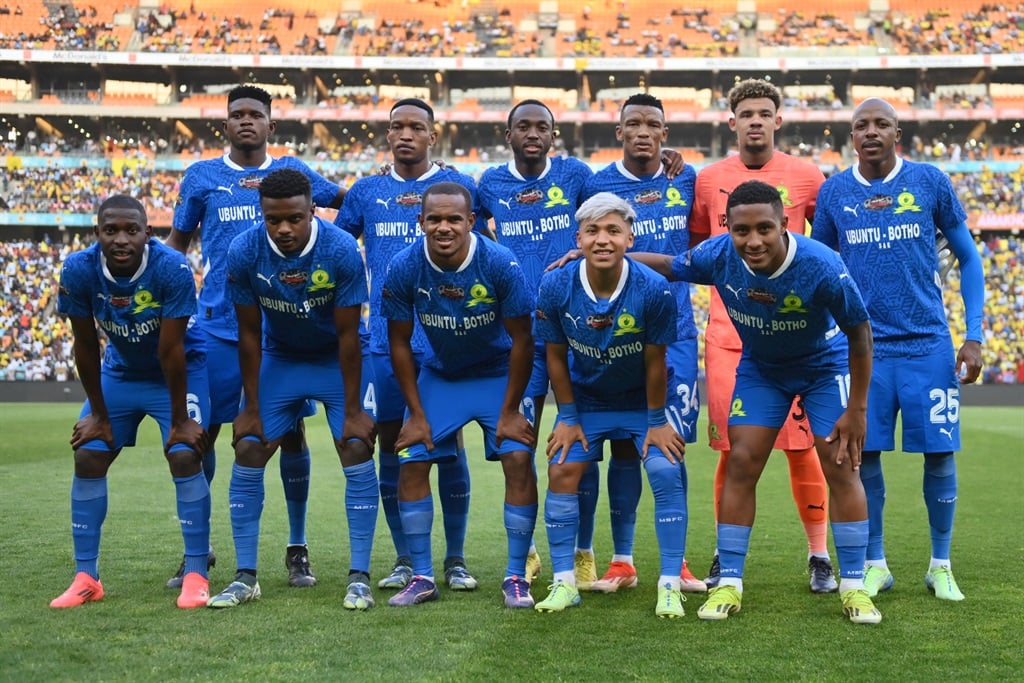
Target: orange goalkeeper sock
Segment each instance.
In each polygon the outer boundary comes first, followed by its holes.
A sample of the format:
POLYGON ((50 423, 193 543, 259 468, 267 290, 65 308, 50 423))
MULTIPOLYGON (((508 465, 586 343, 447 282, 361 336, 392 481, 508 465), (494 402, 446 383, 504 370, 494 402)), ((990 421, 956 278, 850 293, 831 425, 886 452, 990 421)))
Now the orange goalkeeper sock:
POLYGON ((792 493, 807 535, 809 553, 814 555, 828 556, 827 538, 828 520, 828 489, 815 448, 798 451, 785 450, 788 459, 792 493))

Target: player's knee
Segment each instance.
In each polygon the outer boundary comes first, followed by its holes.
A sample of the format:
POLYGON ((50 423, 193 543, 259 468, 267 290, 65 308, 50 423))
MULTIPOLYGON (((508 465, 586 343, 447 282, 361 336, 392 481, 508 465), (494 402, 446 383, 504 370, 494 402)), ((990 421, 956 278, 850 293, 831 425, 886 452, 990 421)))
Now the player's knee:
MULTIPOLYGON (((341 463, 343 467, 349 467, 361 464, 369 461, 372 457, 372 451, 364 442, 359 439, 350 439, 346 441, 335 441, 336 449, 341 463)), ((284 449, 283 443, 281 448, 284 449)))
POLYGON ((536 491, 536 477, 532 462, 532 454, 522 451, 518 451, 501 456, 501 460, 506 482, 506 490, 510 492, 522 492, 530 490, 536 491))
POLYGON ((82 448, 78 448, 74 453, 74 465, 75 475, 80 478, 100 478, 106 476, 108 470, 111 464, 116 457, 116 453, 82 448))
POLYGON ((430 482, 429 478, 431 462, 411 462, 402 464, 399 471, 398 490, 399 499, 403 501, 410 501, 419 500, 430 494, 430 482))
POLYGON ((171 475, 176 478, 193 476, 202 470, 202 460, 194 451, 187 449, 180 449, 166 454, 166 459, 168 463, 171 475))
POLYGON ((235 460, 238 465, 246 467, 257 468, 261 468, 265 467, 273 451, 269 449, 258 441, 247 438, 241 438, 235 444, 235 460))

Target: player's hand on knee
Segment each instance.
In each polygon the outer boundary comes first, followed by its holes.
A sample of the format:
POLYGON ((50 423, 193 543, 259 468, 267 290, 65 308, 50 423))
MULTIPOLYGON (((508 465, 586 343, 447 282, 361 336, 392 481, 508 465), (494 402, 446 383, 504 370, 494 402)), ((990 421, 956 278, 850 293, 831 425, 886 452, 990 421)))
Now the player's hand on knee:
POLYGON ((662 451, 667 459, 673 464, 682 463, 685 453, 685 442, 670 424, 666 424, 656 427, 649 427, 643 445, 641 457, 646 458, 650 447, 655 447, 662 451))
POLYGON ((248 407, 247 405, 239 414, 232 423, 233 434, 232 435, 232 446, 234 447, 239 441, 245 437, 256 437, 262 445, 266 445, 267 441, 263 432, 263 427, 258 408, 248 407))
POLYGON ((186 445, 195 453, 201 455, 206 452, 208 445, 208 435, 205 429, 193 419, 188 419, 179 424, 172 424, 165 447, 165 454, 169 452, 171 447, 178 444, 186 445))
POLYGON ((570 425, 559 421, 555 426, 548 438, 546 450, 547 461, 557 464, 563 464, 571 447, 575 442, 580 442, 584 450, 589 450, 589 446, 582 428, 579 424, 570 425))
POLYGON ((496 430, 496 445, 500 446, 506 438, 523 444, 531 448, 536 447, 536 433, 534 427, 519 411, 503 412, 499 419, 496 430))
POLYGON ((435 447, 432 438, 431 428, 425 417, 417 417, 410 416, 402 426, 396 439, 394 448, 396 453, 416 444, 423 444, 428 451, 433 451, 435 447))
POLYGON ((74 426, 70 444, 76 450, 91 441, 96 440, 104 442, 114 450, 112 427, 108 419, 99 417, 91 413, 78 420, 74 426))
POLYGON ((852 411, 847 409, 836 422, 831 433, 824 440, 835 447, 835 461, 837 465, 842 465, 848 461, 854 470, 859 470, 866 431, 866 411, 852 411))
POLYGON ((350 415, 346 416, 343 426, 342 441, 347 442, 353 440, 358 440, 365 444, 372 455, 377 434, 377 429, 376 424, 373 419, 365 410, 360 409, 350 415))

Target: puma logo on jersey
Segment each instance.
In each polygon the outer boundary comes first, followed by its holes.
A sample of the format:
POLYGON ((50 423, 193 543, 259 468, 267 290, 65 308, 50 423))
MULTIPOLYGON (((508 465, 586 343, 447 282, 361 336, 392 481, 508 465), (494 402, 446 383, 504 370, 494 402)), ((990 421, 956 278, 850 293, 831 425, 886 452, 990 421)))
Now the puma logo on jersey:
POLYGON ((428 299, 429 300, 431 300, 431 292, 427 289, 422 288, 418 288, 417 293, 425 295, 428 299))
POLYGON ((507 200, 503 199, 499 199, 498 202, 506 207, 507 210, 511 210, 510 202, 507 200))
POLYGON ((258 280, 262 280, 266 282, 268 286, 271 286, 271 281, 274 276, 272 273, 269 277, 261 273, 257 272, 256 276, 258 280))
POLYGON ((582 316, 572 316, 569 312, 565 312, 563 316, 567 318, 574 323, 574 329, 578 329, 578 323, 582 316))
POLYGON ((377 198, 375 203, 382 204, 386 209, 390 209, 389 205, 390 199, 384 200, 386 199, 377 198))
POLYGON ((858 214, 858 208, 855 204, 853 207, 847 206, 843 206, 843 211, 846 212, 852 213, 856 218, 858 214))
POLYGON ((731 285, 727 284, 725 286, 729 291, 735 295, 738 300, 740 296, 740 291, 741 290, 733 288, 731 285))
POLYGON ((222 185, 215 188, 219 191, 223 191, 228 193, 229 195, 233 196, 233 188, 229 186, 222 186, 222 185))

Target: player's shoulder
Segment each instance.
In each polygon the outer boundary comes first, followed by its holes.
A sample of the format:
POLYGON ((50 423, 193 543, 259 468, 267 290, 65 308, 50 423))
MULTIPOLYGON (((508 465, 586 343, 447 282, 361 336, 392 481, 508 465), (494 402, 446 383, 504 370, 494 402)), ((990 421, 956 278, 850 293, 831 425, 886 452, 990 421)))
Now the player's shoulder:
POLYGON ((588 178, 595 173, 588 164, 578 158, 570 156, 555 156, 550 158, 553 170, 557 169, 564 174, 581 174, 588 178))
POLYGON ((645 265, 633 260, 627 254, 626 258, 630 264, 629 279, 630 283, 644 288, 653 292, 657 292, 660 290, 668 291, 668 281, 664 276, 645 265))
POLYGON ((786 173, 787 177, 794 176, 798 178, 815 180, 820 182, 824 179, 824 175, 819 167, 814 163, 806 159, 783 152, 775 152, 773 155, 773 161, 777 159, 779 167, 786 173))
POLYGON ((506 181, 512 178, 509 171, 507 162, 486 168, 481 175, 478 189, 481 193, 485 191, 484 181, 506 181))
POLYGON ((568 292, 573 277, 578 275, 579 268, 581 267, 582 260, 570 262, 564 266, 545 272, 541 277, 539 286, 541 291, 560 293, 564 293, 568 292))
POLYGON ((838 252, 826 244, 820 241, 798 233, 789 233, 797 242, 797 253, 803 259, 812 259, 818 262, 829 264, 843 264, 842 259, 838 252))
POLYGON ((501 261, 516 267, 521 267, 513 251, 503 244, 481 236, 476 236, 477 250, 478 256, 489 261, 501 261))

